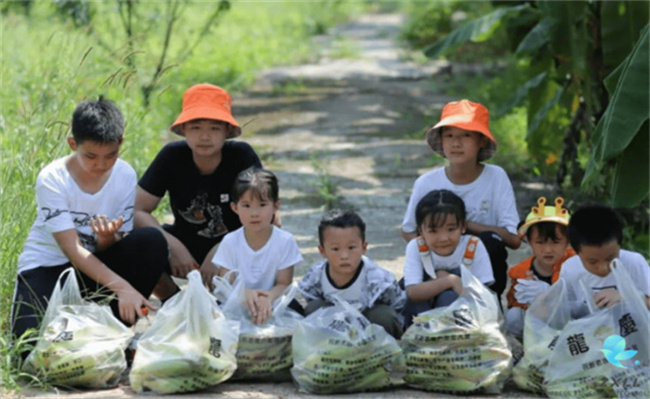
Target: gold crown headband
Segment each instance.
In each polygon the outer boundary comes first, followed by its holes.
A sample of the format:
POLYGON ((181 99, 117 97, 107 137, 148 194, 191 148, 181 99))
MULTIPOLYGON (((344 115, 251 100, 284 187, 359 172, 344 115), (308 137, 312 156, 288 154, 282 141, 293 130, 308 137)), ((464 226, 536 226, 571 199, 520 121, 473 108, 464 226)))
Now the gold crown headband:
POLYGON ((563 207, 564 203, 564 199, 558 196, 555 200, 555 206, 545 206, 546 202, 546 197, 540 197, 537 201, 538 206, 532 207, 532 210, 527 216, 524 223, 519 227, 518 231, 519 237, 524 237, 529 227, 536 223, 545 222, 552 222, 561 224, 566 226, 568 224, 570 216, 569 211, 563 207))
POLYGON ((554 208, 550 207, 545 207, 546 199, 545 197, 540 197, 537 202, 539 206, 535 207, 532 207, 532 213, 534 217, 555 216, 566 219, 568 215, 568 210, 562 207, 564 204, 564 199, 561 197, 557 197, 555 200, 555 205, 554 209, 556 214, 549 214, 546 212, 554 208))

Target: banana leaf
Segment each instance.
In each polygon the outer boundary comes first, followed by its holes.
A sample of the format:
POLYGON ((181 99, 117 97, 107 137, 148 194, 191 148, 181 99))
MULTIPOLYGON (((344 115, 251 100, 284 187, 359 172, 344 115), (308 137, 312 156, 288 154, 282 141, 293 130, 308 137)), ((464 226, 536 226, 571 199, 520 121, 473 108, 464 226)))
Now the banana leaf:
POLYGON ((467 42, 468 41, 480 42, 488 39, 492 34, 501 24, 503 20, 519 13, 523 10, 531 7, 527 4, 511 7, 498 9, 491 13, 462 26, 426 48, 423 53, 429 58, 435 58, 447 50, 467 42))

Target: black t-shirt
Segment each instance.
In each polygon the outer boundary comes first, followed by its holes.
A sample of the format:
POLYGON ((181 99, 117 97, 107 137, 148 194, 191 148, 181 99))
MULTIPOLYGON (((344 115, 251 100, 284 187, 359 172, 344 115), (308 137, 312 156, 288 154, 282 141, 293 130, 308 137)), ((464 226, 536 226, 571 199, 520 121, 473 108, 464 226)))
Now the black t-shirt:
POLYGON ((174 230, 180 233, 180 237, 186 237, 191 240, 208 241, 213 245, 219 242, 227 232, 233 231, 241 226, 238 216, 230 208, 230 192, 237 175, 242 171, 252 166, 261 167, 260 159, 248 143, 236 141, 226 141, 222 150, 222 159, 216 170, 208 175, 201 174, 193 161, 192 152, 186 142, 182 140, 167 144, 158 154, 139 181, 139 186, 150 194, 162 198, 168 191, 174 218, 174 230))

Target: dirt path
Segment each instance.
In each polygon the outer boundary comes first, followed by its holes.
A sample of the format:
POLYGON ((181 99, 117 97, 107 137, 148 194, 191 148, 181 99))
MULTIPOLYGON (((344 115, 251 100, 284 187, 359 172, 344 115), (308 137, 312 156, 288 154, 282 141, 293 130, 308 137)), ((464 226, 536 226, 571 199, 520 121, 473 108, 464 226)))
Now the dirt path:
MULTIPOLYGON (((432 62, 423 67, 404 60, 395 38, 403 21, 399 14, 366 15, 352 23, 346 24, 319 41, 323 46, 322 56, 317 63, 265 71, 256 86, 242 97, 235 99, 234 113, 239 120, 247 123, 244 139, 253 145, 262 156, 266 166, 278 173, 282 200, 283 226, 297 237, 308 266, 320 258, 317 249, 317 225, 327 199, 319 191, 327 188, 323 181, 329 179, 343 205, 355 207, 367 224, 368 255, 399 278, 402 274, 405 244, 400 235, 400 227, 413 183, 417 176, 433 167, 433 154, 424 141, 424 132, 447 101, 453 100, 435 89, 430 80, 449 72, 450 66, 444 61, 432 62), (341 47, 352 53, 352 58, 335 59, 330 56, 341 52, 341 47)), ((526 252, 519 251, 510 256, 510 262, 517 262, 526 252)), ((296 277, 303 275, 305 270, 297 270, 296 277)))
MULTIPOLYGON (((445 103, 453 99, 434 90, 429 78, 450 69, 446 62, 431 63, 425 67, 402 61, 400 49, 394 40, 403 21, 399 15, 368 15, 338 28, 327 37, 318 38, 314 44, 323 47, 321 57, 314 64, 269 70, 262 73, 257 84, 248 92, 234 98, 234 114, 241 123, 248 123, 242 139, 254 145, 266 166, 276 172, 280 180, 283 227, 296 236, 306 261, 304 267, 296 272, 297 278, 303 275, 307 267, 320 258, 317 249, 317 223, 323 212, 325 195, 319 193, 329 177, 341 204, 355 208, 367 223, 368 256, 400 278, 402 274, 405 245, 400 235, 400 226, 414 180, 418 175, 432 167, 432 151, 425 145, 423 132, 445 103), (340 59, 333 57, 344 52, 352 54, 352 58, 340 59)), ((182 396, 197 398, 217 397, 234 398, 292 398, 317 397, 299 393, 291 383, 270 384, 245 384, 229 382, 200 393, 182 396)), ((123 398, 136 396, 127 385, 113 390, 42 396, 52 398, 123 398)), ((354 398, 428 398, 433 394, 405 388, 383 392, 355 394, 354 398)), ((485 397, 530 397, 508 386, 503 395, 485 397)), ((525 250, 510 255, 511 264, 526 254, 525 250)), ((168 397, 147 394, 149 398, 168 397)), ((439 398, 455 396, 435 394, 439 398)), ((341 398, 337 395, 317 398, 341 398)))

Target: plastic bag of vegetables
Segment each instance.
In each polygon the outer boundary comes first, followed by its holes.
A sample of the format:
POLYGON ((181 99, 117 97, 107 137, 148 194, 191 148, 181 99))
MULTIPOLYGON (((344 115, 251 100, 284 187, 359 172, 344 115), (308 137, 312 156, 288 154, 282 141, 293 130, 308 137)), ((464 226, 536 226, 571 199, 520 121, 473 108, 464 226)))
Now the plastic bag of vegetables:
POLYGON ((513 369, 513 380, 520 389, 538 393, 544 393, 542 385, 544 374, 552 353, 553 349, 562 330, 571 319, 571 311, 565 282, 561 279, 544 292, 540 294, 526 311, 524 327, 524 356, 513 369))
POLYGON ((303 317, 288 307, 290 303, 295 297, 297 290, 297 286, 294 282, 286 288, 283 294, 273 302, 272 316, 263 325, 255 325, 251 320, 250 312, 244 304, 245 290, 243 279, 237 278, 234 283, 231 294, 223 307, 224 312, 229 319, 240 321, 240 328, 239 343, 237 351, 237 370, 231 379, 236 380, 260 380, 277 382, 282 381, 291 381, 290 370, 293 363, 291 348, 291 342, 296 322, 303 317))
POLYGON ((646 307, 643 294, 637 290, 629 275, 615 260, 611 267, 617 286, 626 288, 618 291, 622 300, 612 307, 596 309, 591 295, 585 295, 592 313, 584 318, 570 321, 564 328, 560 334, 546 369, 543 386, 548 396, 554 398, 650 398, 650 314, 646 307))
POLYGON ((496 295, 489 290, 466 268, 461 268, 463 292, 451 305, 423 312, 414 318, 414 323, 405 331, 401 341, 407 367, 406 383, 416 388, 433 391, 456 393, 471 393, 475 392, 500 393, 506 380, 510 374, 512 357, 505 337, 500 329, 499 308, 496 295))
POLYGON ((238 342, 239 322, 227 320, 213 297, 203 285, 200 273, 195 270, 188 274, 188 287, 169 299, 158 312, 151 325, 140 338, 129 377, 133 391, 141 392, 150 390, 161 393, 173 393, 197 391, 220 383, 231 377, 237 367, 235 355, 238 342))
POLYGON ((293 351, 294 365, 291 371, 294 380, 301 391, 318 394, 349 393, 380 389, 403 384, 403 377, 406 370, 402 351, 396 340, 379 325, 372 324, 356 309, 345 301, 334 298, 336 302, 335 306, 321 308, 298 323, 293 340, 293 351))
POLYGON ((116 318, 109 307, 82 299, 79 288, 75 269, 71 267, 61 274, 51 297, 42 322, 37 343, 33 351, 29 354, 23 367, 24 372, 35 375, 40 379, 54 385, 70 387, 95 388, 109 388, 118 384, 121 375, 126 369, 125 350, 134 333, 116 318), (67 275, 65 282, 61 285, 67 275))

